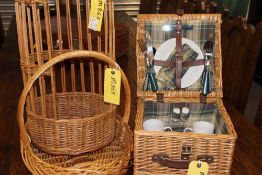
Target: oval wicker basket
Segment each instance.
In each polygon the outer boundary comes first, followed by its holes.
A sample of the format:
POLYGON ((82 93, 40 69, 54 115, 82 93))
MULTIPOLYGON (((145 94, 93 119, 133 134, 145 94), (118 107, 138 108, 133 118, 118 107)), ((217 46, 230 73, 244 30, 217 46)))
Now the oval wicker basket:
POLYGON ((107 145, 113 141, 115 129, 116 106, 104 103, 102 95, 85 92, 66 92, 64 93, 56 93, 56 100, 57 118, 54 117, 54 111, 52 107, 53 100, 51 95, 46 95, 45 99, 47 108, 46 114, 47 118, 41 115, 41 105, 40 98, 36 98, 35 101, 36 114, 29 111, 27 113, 27 123, 26 123, 28 134, 35 146, 44 151, 54 154, 68 154, 75 155, 90 151, 94 151, 107 145))
MULTIPOLYGON (((37 148, 31 141, 31 137, 29 135, 30 130, 27 125, 30 123, 30 113, 27 117, 27 122, 25 122, 25 109, 29 109, 29 106, 25 107, 26 100, 28 100, 30 96, 30 91, 32 88, 35 81, 48 69, 52 66, 61 61, 72 58, 95 59, 106 63, 112 67, 117 66, 116 62, 105 55, 94 51, 75 51, 63 54, 62 54, 40 66, 25 85, 19 100, 18 107, 18 113, 17 115, 20 132, 21 152, 23 160, 28 169, 34 174, 44 174, 48 175, 53 174, 117 174, 124 174, 127 170, 127 168, 130 157, 132 146, 132 133, 128 125, 131 99, 130 89, 127 78, 121 69, 121 79, 125 96, 124 107, 124 113, 122 117, 115 115, 116 119, 111 119, 115 127, 115 134, 112 142, 108 145, 95 151, 76 155, 69 155, 68 153, 64 155, 54 155, 37 148)), ((82 91, 77 93, 71 94, 71 98, 67 93, 67 98, 72 99, 75 95, 78 99, 83 97, 82 91)), ((78 110, 74 107, 67 109, 63 107, 62 110, 73 112, 72 109, 78 110)), ((67 137, 72 139, 70 143, 74 145, 75 139, 67 134, 67 137)), ((62 120, 52 121, 56 124, 68 119, 60 119, 62 120)), ((64 94, 57 94, 57 98, 64 98, 64 94)), ((79 127, 72 131, 80 130, 83 124, 79 123, 79 127)), ((74 123, 75 120, 82 120, 78 118, 74 118, 71 123, 74 123)), ((94 101, 90 99, 89 103, 93 103, 94 101)), ((32 118, 38 118, 35 114, 32 118)), ((44 124, 40 120, 39 125, 44 124)), ((51 129, 52 127, 49 122, 48 124, 51 129)), ((50 111, 46 111, 52 113, 50 106, 50 111)), ((85 94, 87 98, 89 94, 85 94)), ((38 108, 36 104, 37 113, 38 108)), ((77 105, 78 108, 82 107, 77 105)), ((49 118, 44 120, 50 120, 49 118)), ((66 127, 61 125, 60 127, 66 127)), ((47 100, 48 96, 46 96, 47 100)))

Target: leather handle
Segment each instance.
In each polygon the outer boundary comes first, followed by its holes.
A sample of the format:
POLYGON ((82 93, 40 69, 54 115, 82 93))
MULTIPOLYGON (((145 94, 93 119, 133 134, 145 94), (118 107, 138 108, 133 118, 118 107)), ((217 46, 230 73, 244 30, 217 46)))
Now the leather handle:
POLYGON ((152 161, 166 167, 178 169, 187 169, 189 165, 190 161, 191 160, 173 160, 169 159, 169 156, 165 154, 157 154, 152 156, 152 161))
MULTIPOLYGON (((170 168, 181 169, 188 169, 189 165, 189 162, 190 164, 191 160, 174 160, 170 159, 168 155, 166 154, 156 154, 152 156, 152 161, 156 163, 158 163, 163 166, 170 168)), ((200 160, 209 163, 213 163, 214 161, 214 160, 213 156, 205 155, 199 155, 201 156, 197 156, 197 160, 200 160)))

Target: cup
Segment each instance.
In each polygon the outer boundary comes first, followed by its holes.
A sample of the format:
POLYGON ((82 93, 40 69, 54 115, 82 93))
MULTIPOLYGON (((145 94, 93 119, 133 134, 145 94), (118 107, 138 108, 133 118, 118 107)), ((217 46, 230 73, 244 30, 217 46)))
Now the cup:
POLYGON ((184 132, 190 132, 204 134, 214 134, 214 125, 212 123, 204 121, 198 121, 194 123, 193 124, 193 128, 186 128, 185 127, 184 132))
POLYGON ((172 131, 172 128, 168 126, 169 127, 164 127, 164 123, 160 120, 154 119, 150 119, 145 121, 144 120, 143 126, 144 130, 151 131, 172 131))

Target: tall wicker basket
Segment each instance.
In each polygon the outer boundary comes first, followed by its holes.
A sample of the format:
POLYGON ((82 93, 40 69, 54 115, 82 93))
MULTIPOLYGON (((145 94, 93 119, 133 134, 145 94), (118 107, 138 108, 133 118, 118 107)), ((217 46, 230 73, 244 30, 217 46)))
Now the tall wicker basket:
MULTIPOLYGON (((130 88, 125 74, 121 71, 121 77, 125 95, 124 112, 123 117, 118 116, 114 118, 109 118, 105 115, 98 115, 98 117, 82 116, 89 112, 87 110, 99 112, 97 108, 102 108, 101 104, 97 104, 99 95, 94 92, 90 92, 94 97, 85 100, 91 94, 80 92, 74 92, 64 98, 63 93, 58 94, 50 93, 50 99, 54 105, 50 105, 46 113, 56 113, 58 118, 48 118, 50 115, 39 115, 33 112, 33 107, 29 105, 25 106, 25 102, 31 98, 30 93, 36 88, 37 80, 46 75, 46 72, 57 65, 62 61, 72 59, 76 61, 76 58, 94 62, 97 61, 105 66, 115 67, 117 64, 110 58, 103 54, 92 51, 75 51, 59 55, 51 60, 40 66, 32 76, 26 83, 20 98, 18 108, 18 121, 20 130, 21 150, 23 160, 30 171, 34 174, 121 174, 126 172, 132 145, 132 134, 129 128, 128 123, 130 111, 130 88), (87 142, 93 142, 99 145, 99 141, 95 138, 91 138, 84 133, 88 130, 94 134, 108 132, 112 129, 114 130, 114 136, 112 141, 96 151, 80 154, 76 146, 81 146, 87 142), (54 145, 63 143, 76 148, 74 151, 79 155, 68 155, 74 150, 63 148, 57 149, 65 155, 55 155, 40 149, 36 145, 31 135, 36 135, 30 131, 33 127, 34 131, 46 142, 53 142, 54 145), (85 138, 80 139, 75 133, 82 133, 85 138), (113 128, 108 128, 106 122, 113 123, 113 128), (61 111, 55 110, 60 106, 59 102, 64 107, 61 111), (32 119, 38 121, 35 125, 31 126, 32 119), (76 118, 64 118, 71 115, 76 118), (24 114, 26 108, 27 116, 24 114), (64 99, 69 101, 64 103, 64 99), (48 131, 49 128, 52 132, 48 131)), ((106 109, 110 111, 107 106, 106 109)), ((46 105, 46 103, 41 104, 46 105)))
MULTIPOLYGON (((106 0, 102 25, 101 32, 95 32, 89 29, 88 28, 89 16, 91 4, 91 0, 55 0, 52 7, 49 0, 15 0, 16 17, 18 41, 20 57, 20 61, 24 83, 27 81, 37 68, 45 62, 60 54, 70 51, 77 50, 91 50, 100 52, 106 54, 111 58, 115 59, 115 42, 114 11, 114 4, 113 0, 106 0)), ((75 75, 74 68, 74 64, 72 61, 71 66, 72 75, 75 75)), ((66 79, 65 71, 61 71, 62 80, 66 79)), ((53 76, 54 72, 50 71, 51 76, 53 76)), ((61 63, 64 70, 64 62, 61 63)), ((83 65, 81 62, 81 69, 83 69, 83 65)), ((63 84, 66 81, 62 81, 63 84)))
MULTIPOLYGON (((155 175, 164 174, 168 175, 175 174, 187 174, 189 163, 193 160, 207 161, 209 165, 208 174, 213 175, 224 174, 230 174, 232 159, 236 138, 236 132, 222 102, 222 68, 221 47, 220 26, 221 20, 218 14, 199 15, 195 14, 193 15, 185 14, 182 16, 167 14, 169 15, 139 15, 137 23, 137 47, 136 51, 138 68, 137 69, 137 92, 138 98, 134 145, 134 174, 143 175, 155 175), (159 90, 156 93, 151 90, 145 91, 146 75, 149 74, 141 41, 146 40, 146 30, 151 36, 151 45, 156 48, 156 53, 154 59, 158 60, 165 56, 165 52, 159 55, 158 49, 163 46, 162 43, 172 41, 175 36, 177 36, 173 46, 179 43, 177 38, 181 36, 195 42, 200 49, 198 55, 202 53, 203 45, 208 39, 204 38, 210 32, 213 38, 214 44, 213 58, 210 60, 210 64, 206 64, 210 70, 212 76, 213 90, 206 96, 202 95, 201 79, 198 79, 196 83, 186 88, 170 90, 159 90), (215 129, 215 134, 201 134, 184 132, 186 127, 192 127, 193 122, 203 120, 214 123, 215 129), (152 118, 160 120, 167 126, 169 126, 174 130, 171 132, 143 130, 143 122, 152 118), (172 112, 174 108, 178 108, 182 109, 182 107, 189 107, 191 112, 189 120, 181 120, 184 118, 171 118, 175 116, 172 112), (172 28, 168 28, 170 32, 164 33, 162 27, 166 25, 176 25, 172 33, 172 28), (177 26, 181 25, 181 21, 184 26, 180 28, 177 26)), ((198 72, 191 72, 191 79, 198 72)), ((158 72, 155 79, 159 80, 160 73, 158 72)), ((179 59, 178 58, 177 49, 175 59, 179 59)), ((162 67, 159 71, 168 69, 162 67)), ((174 59, 176 66, 180 66, 177 63, 174 59)), ((181 42, 186 41, 182 37, 181 42)), ((183 60, 182 65, 187 61, 183 60)), ((157 62, 153 59, 153 63, 157 62)), ((175 58, 169 56, 168 58, 175 58)))
MULTIPOLYGON (((57 65, 46 70, 34 84, 27 100, 27 128, 31 138, 35 145, 45 151, 55 154, 80 154, 89 151, 93 151, 108 145, 114 138, 115 127, 116 107, 112 105, 104 104, 102 86, 104 65, 93 60, 85 61, 82 58, 77 61, 73 59, 69 61, 62 61, 57 65), (96 128, 97 132, 93 133, 96 128)), ((65 0, 67 1, 55 0, 54 6, 50 6, 49 0, 18 0, 15 2, 16 12, 18 40, 20 55, 20 61, 24 83, 25 84, 42 64, 58 55, 76 50, 84 50, 82 49, 94 50, 105 54, 114 60, 115 55, 114 26, 114 9, 112 0, 106 0, 101 32, 94 32, 88 28, 91 0, 79 1, 81 0, 65 0)))

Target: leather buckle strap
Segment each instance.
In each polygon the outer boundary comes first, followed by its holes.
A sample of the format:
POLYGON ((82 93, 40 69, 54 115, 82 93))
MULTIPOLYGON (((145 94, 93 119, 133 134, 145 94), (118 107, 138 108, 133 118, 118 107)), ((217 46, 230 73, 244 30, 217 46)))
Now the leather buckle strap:
POLYGON ((175 53, 176 57, 175 62, 176 68, 175 73, 176 71, 176 89, 180 90, 181 88, 182 71, 182 61, 183 63, 182 54, 182 24, 181 20, 177 20, 176 23, 176 55, 175 53))
MULTIPOLYGON (((185 67, 191 67, 196 66, 203 65, 205 64, 205 60, 204 59, 200 59, 198 60, 187 60, 182 62, 182 66, 185 67)), ((173 61, 169 61, 157 60, 154 59, 153 61, 153 65, 159 66, 170 67, 175 68, 176 66, 176 65, 173 61)))

